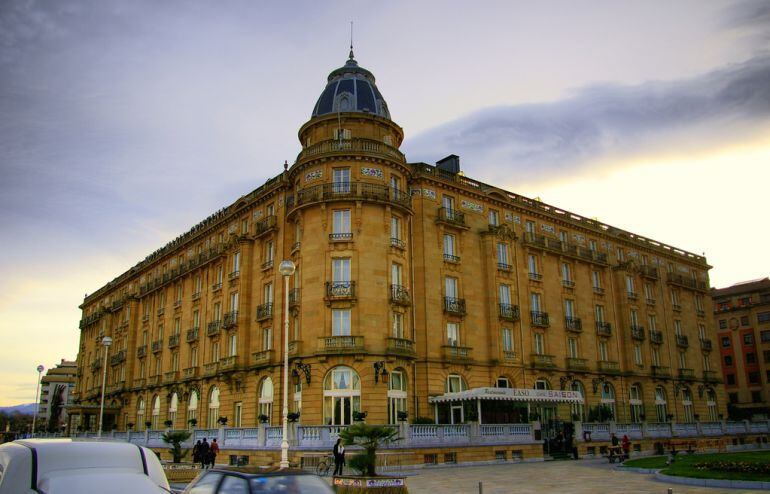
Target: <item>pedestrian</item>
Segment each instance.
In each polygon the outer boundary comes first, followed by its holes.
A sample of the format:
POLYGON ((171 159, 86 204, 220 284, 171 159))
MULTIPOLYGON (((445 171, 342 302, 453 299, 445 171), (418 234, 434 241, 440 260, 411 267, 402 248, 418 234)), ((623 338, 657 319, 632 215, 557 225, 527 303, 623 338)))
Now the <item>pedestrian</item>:
POLYGON ((198 440, 194 446, 192 450, 192 455, 193 463, 198 463, 200 460, 200 454, 201 440, 198 440))
POLYGON ((199 460, 201 463, 201 468, 204 469, 206 468, 210 451, 209 443, 208 443, 206 438, 204 437, 202 441, 201 445, 199 449, 199 460))
POLYGON ((629 459, 631 443, 630 440, 627 435, 624 434, 621 443, 624 456, 624 459, 629 459))
POLYGON ((333 451, 334 458, 335 464, 335 469, 333 475, 342 475, 343 471, 343 467, 345 464, 345 450, 344 446, 341 442, 341 440, 339 437, 334 446, 333 451))
POLYGON ((216 457, 219 451, 219 448, 216 437, 212 441, 210 448, 209 461, 211 467, 213 468, 215 464, 216 457))

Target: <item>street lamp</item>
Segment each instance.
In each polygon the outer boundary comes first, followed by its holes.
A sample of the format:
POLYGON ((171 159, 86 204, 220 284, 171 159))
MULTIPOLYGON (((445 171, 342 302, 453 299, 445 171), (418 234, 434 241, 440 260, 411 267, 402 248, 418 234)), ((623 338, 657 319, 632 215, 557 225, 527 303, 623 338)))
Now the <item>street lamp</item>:
POLYGON ((290 260, 285 260, 280 263, 278 271, 284 278, 284 356, 283 387, 282 435, 280 468, 285 469, 289 467, 288 452, 288 400, 289 366, 289 313, 288 309, 289 301, 289 278, 295 271, 295 264, 290 260))
POLYGON ((38 375, 36 389, 35 408, 33 416, 32 429, 32 438, 35 434, 36 420, 37 416, 39 413, 39 394, 41 378, 41 375, 45 368, 42 364, 37 366, 38 375))
POLYGON ((105 397, 106 376, 107 370, 107 359, 109 347, 112 343, 112 338, 106 336, 102 338, 101 342, 104 347, 104 354, 103 371, 101 391, 101 396, 100 411, 98 432, 97 437, 101 437, 103 426, 104 399, 105 397))

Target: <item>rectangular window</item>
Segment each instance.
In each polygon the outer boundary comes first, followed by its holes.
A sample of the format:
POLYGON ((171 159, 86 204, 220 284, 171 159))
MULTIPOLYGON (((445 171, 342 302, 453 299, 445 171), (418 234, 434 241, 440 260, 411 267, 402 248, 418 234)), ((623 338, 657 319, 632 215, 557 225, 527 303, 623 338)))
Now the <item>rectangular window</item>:
POLYGON ((391 216, 391 239, 401 240, 401 219, 395 216, 391 216))
POLYGON ((395 263, 391 264, 391 284, 400 286, 403 285, 402 280, 402 265, 395 263))
POLYGON ((488 221, 489 225, 496 226, 500 225, 499 224, 499 216, 497 211, 495 210, 490 209, 488 212, 488 221))
POLYGON ((332 261, 332 282, 350 282, 350 258, 334 258, 332 261))
POLYGON ((214 305, 213 314, 214 312, 214 321, 218 321, 221 320, 222 313, 222 309, 221 302, 216 302, 214 305))
POLYGON ((731 341, 729 336, 723 336, 721 339, 721 343, 723 348, 729 348, 731 345, 731 341))
POLYGON ((600 340, 598 344, 599 356, 599 360, 602 361, 608 361, 608 348, 606 340, 602 339, 603 340, 600 340))
POLYGON ((564 244, 567 244, 568 242, 568 232, 563 230, 561 230, 559 234, 560 241, 564 244))
POLYGON ((597 244, 596 240, 591 239, 590 241, 589 239, 589 249, 594 252, 597 251, 597 244))
POLYGON ((457 278, 449 277, 445 277, 445 296, 449 298, 458 298, 458 282, 457 278))
POLYGON ((753 345, 754 343, 754 339, 753 334, 749 333, 745 333, 743 336, 743 341, 744 345, 753 345))
POLYGON ((761 331, 760 335, 761 337, 761 342, 765 343, 770 342, 770 330, 764 330, 766 331, 761 331))
POLYGON ((404 317, 402 313, 398 312, 393 312, 393 327, 392 329, 393 337, 403 339, 404 337, 404 317))
POLYGON ((191 350, 190 357, 190 366, 195 368, 198 364, 198 348, 194 346, 191 350))
POLYGON ((274 245, 273 241, 268 241, 265 243, 264 252, 264 263, 269 263, 273 261, 274 259, 274 245))
POLYGON ((500 284, 498 288, 499 303, 505 305, 511 305, 510 287, 508 285, 500 284))
POLYGON ((639 325, 638 320, 638 311, 635 309, 630 309, 630 322, 631 326, 637 326, 639 325))
POLYGON ((269 304, 273 302, 273 285, 272 283, 268 283, 263 286, 263 303, 265 304, 269 304))
POLYGON ((448 322, 446 327, 447 329, 447 345, 452 346, 459 346, 459 324, 454 322, 448 322))
POLYGON ((242 402, 235 402, 234 407, 234 417, 233 426, 237 428, 242 426, 242 402))
POLYGON ((736 379, 734 374, 727 374, 726 377, 726 383, 729 385, 735 385, 736 383, 736 379))
POLYGON ((445 257, 448 256, 456 256, 455 245, 455 236, 450 234, 444 234, 443 239, 443 247, 444 251, 443 252, 445 257))
POLYGON ((181 331, 181 319, 179 318, 175 318, 174 323, 174 327, 173 334, 175 335, 179 335, 181 331))
POLYGON ((740 318, 740 322, 741 326, 748 326, 749 324, 749 317, 747 316, 741 316, 740 318))
POLYGON ((561 271, 562 279, 564 282, 571 283, 572 281, 572 272, 571 267, 569 263, 561 263, 561 271))
POLYGON ((535 224, 532 220, 527 220, 525 223, 525 229, 527 233, 534 234, 535 232, 535 224))
POLYGON ((179 369, 179 353, 175 351, 172 355, 172 361, 171 370, 174 371, 178 371, 179 369))
POLYGON ((644 287, 645 297, 648 300, 655 300, 653 286, 649 283, 645 283, 644 287))
POLYGON ((770 312, 762 312, 757 314, 757 320, 759 324, 766 323, 770 322, 770 312))
POLYGON ((760 373, 755 371, 748 373, 748 380, 749 384, 759 384, 760 382, 760 373))
POLYGON ((604 306, 600 305, 596 305, 595 308, 595 319, 597 323, 603 323, 604 321, 604 306))
POLYGON ((747 364, 756 364, 756 354, 752 352, 750 352, 745 354, 745 360, 747 364))
POLYGON ((343 192, 350 192, 350 168, 334 168, 332 171, 333 191, 338 193, 343 192))
POLYGON ((539 293, 533 293, 535 292, 531 293, 530 301, 531 305, 531 311, 537 312, 541 312, 541 297, 539 293))
POLYGON ((763 353, 763 362, 766 363, 770 363, 770 350, 764 350, 763 353))
POLYGON ((444 195, 442 198, 442 206, 446 209, 451 211, 455 209, 455 204, 454 199, 453 197, 444 195))
POLYGON ((535 255, 529 254, 527 260, 528 258, 528 269, 530 274, 532 275, 536 275, 539 273, 537 259, 535 255))
POLYGON ((683 369, 687 368, 686 356, 686 352, 679 352, 679 368, 683 369))
POLYGON ((239 272, 241 256, 241 253, 238 251, 233 254, 232 261, 232 272, 235 273, 239 272))
POLYGON ((677 320, 679 319, 675 320, 674 321, 674 326, 675 334, 677 335, 681 335, 682 333, 681 320, 677 320))
POLYGON ((224 269, 222 265, 217 266, 216 275, 216 283, 220 284, 221 285, 223 279, 223 275, 224 269))
POLYGON ((727 329, 727 321, 726 319, 722 319, 718 321, 719 329, 727 329))
POLYGON ((708 371, 711 370, 710 360, 708 354, 703 354, 703 369, 704 371, 708 371))
POLYGON ((678 290, 672 290, 671 293, 671 301, 673 305, 678 306, 680 305, 678 290))
POLYGON ((534 333, 534 346, 535 354, 540 355, 545 355, 544 340, 543 335, 540 333, 534 333))
POLYGON ((332 332, 333 336, 349 336, 351 333, 351 313, 350 309, 332 309, 332 332))
POLYGON ((501 264, 507 266, 509 265, 508 252, 508 246, 504 243, 497 243, 497 261, 499 266, 501 264))
POLYGON ((237 311, 238 309, 239 296, 238 292, 235 292, 230 294, 230 311, 237 311))
POLYGON ((228 356, 236 356, 237 354, 237 332, 233 332, 229 335, 228 342, 228 356))
POLYGON ((568 338, 567 343, 568 343, 567 348, 568 346, 568 356, 571 358, 578 358, 579 355, 578 350, 578 342, 577 338, 568 338))
POLYGON ((212 362, 218 362, 220 354, 219 349, 219 343, 220 342, 216 341, 212 344, 211 361, 212 362))
POLYGON ((652 365, 656 366, 660 366, 660 352, 658 347, 657 346, 653 346, 652 348, 651 346, 651 357, 652 365))
POLYGON ((643 365, 642 350, 641 345, 636 344, 635 346, 634 344, 634 358, 635 364, 640 366, 643 365))
POLYGON ((704 305, 703 296, 701 295, 696 295, 695 300, 695 302, 696 310, 701 311, 705 310, 704 309, 704 305))
POLYGON ((333 210, 333 234, 347 234, 351 233, 350 225, 350 221, 351 217, 349 208, 344 210, 333 210))
POLYGON ((656 317, 657 316, 653 314, 649 314, 648 317, 648 325, 649 331, 657 331, 656 317))
POLYGON ((599 271, 593 270, 592 273, 592 284, 593 288, 600 289, 602 288, 601 277, 601 275, 599 271))
POLYGON ((635 294, 635 287, 634 280, 632 276, 627 275, 625 278, 626 288, 628 295, 635 294))
POLYGON ((262 347, 263 351, 271 350, 273 346, 272 345, 272 328, 263 328, 262 333, 262 347))
POLYGON ((502 328, 502 346, 504 351, 508 352, 512 352, 514 348, 513 341, 512 330, 509 328, 502 328))
POLYGON ((565 313, 565 317, 569 318, 571 319, 575 317, 574 300, 570 299, 565 299, 564 302, 565 313))
POLYGON ((704 324, 698 324, 699 340, 703 341, 704 340, 706 339, 706 328, 704 324))
POLYGON ((733 360, 732 356, 724 356, 724 366, 727 367, 731 367, 733 364, 733 360))

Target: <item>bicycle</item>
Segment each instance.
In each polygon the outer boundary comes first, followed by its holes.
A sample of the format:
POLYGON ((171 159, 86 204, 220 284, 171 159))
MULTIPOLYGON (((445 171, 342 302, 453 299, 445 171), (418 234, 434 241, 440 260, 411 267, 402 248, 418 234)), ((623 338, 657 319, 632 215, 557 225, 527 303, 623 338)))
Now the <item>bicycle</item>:
POLYGON ((320 459, 318 464, 316 467, 316 474, 323 477, 328 476, 332 468, 332 463, 330 457, 325 457, 320 459))

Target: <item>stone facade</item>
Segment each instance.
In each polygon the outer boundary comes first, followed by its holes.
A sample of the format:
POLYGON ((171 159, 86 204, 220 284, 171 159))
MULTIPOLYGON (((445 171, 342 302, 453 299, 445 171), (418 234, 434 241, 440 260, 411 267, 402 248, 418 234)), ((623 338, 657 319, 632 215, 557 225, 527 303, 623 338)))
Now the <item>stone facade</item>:
POLYGON ((713 290, 714 314, 717 326, 717 338, 722 372, 731 413, 736 418, 767 418, 770 414, 770 279, 765 278, 760 280, 736 284, 732 286, 713 290))
MULTIPOLYGON (((454 422, 473 419, 467 411, 435 410, 427 398, 451 391, 490 386, 566 388, 583 392, 586 407, 561 406, 540 412, 563 419, 586 418, 590 409, 603 402, 614 409, 617 422, 716 419, 726 411, 723 387, 713 371, 711 300, 708 296, 708 265, 705 258, 462 176, 445 163, 459 164, 455 156, 434 165, 407 162, 399 149, 404 131, 390 119, 365 110, 316 115, 298 131, 302 149, 293 166, 157 251, 83 301, 77 394, 82 427, 93 429, 101 382, 101 336, 112 336, 108 372, 105 428, 161 428, 168 419, 174 428, 185 428, 193 417, 200 427, 216 428, 219 417, 227 417, 229 426, 254 427, 264 414, 271 425, 280 424, 284 312, 288 311, 292 381, 288 401, 302 424, 347 424, 356 412, 366 412, 368 423, 394 422, 401 411, 410 419, 423 416, 454 422), (278 265, 284 258, 294 261, 297 270, 289 281, 289 305, 278 265)), ((330 75, 330 83, 372 76, 351 61, 330 75)))

